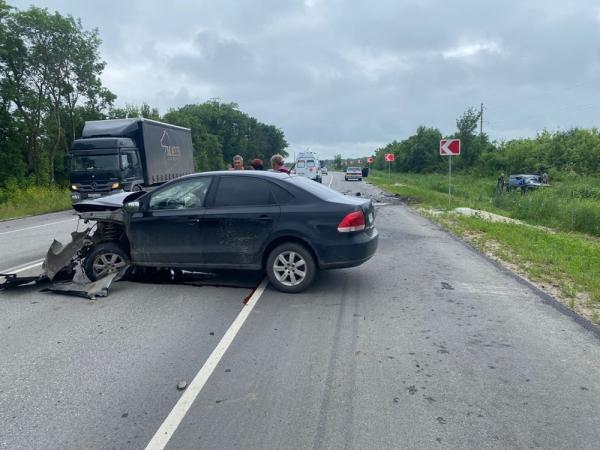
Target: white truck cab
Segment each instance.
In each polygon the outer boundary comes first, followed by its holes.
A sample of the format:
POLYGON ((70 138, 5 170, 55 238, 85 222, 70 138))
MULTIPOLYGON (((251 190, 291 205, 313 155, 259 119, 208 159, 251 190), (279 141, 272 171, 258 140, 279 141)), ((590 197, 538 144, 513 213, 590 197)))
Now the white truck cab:
POLYGON ((322 174, 320 162, 316 154, 312 152, 301 152, 297 157, 294 168, 296 175, 305 177, 311 179, 320 183, 322 182, 322 174))

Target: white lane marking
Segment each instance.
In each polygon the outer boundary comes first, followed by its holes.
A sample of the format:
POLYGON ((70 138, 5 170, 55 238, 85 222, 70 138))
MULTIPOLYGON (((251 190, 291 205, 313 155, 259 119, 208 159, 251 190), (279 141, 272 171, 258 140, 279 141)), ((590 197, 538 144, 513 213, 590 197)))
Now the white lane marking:
POLYGON ((332 175, 331 174, 331 178, 329 184, 328 188, 329 186, 331 189, 331 187, 333 180, 334 176, 332 175))
POLYGON ((2 232, 0 232, 0 235, 2 235, 19 232, 38 228, 57 224, 69 222, 78 219, 74 217, 74 218, 66 220, 49 223, 36 226, 28 227, 20 229, 13 230, 2 232))
POLYGON ((147 445, 145 450, 160 450, 164 449, 213 372, 229 347, 267 286, 268 281, 266 277, 256 289, 248 301, 244 306, 223 337, 206 361, 155 434, 147 445))
POLYGON ((28 264, 24 266, 22 265, 18 266, 8 269, 0 271, 0 273, 9 274, 18 274, 18 273, 26 271, 35 267, 42 265, 44 260, 42 258, 41 260, 30 262, 32 263, 25 263, 28 264))

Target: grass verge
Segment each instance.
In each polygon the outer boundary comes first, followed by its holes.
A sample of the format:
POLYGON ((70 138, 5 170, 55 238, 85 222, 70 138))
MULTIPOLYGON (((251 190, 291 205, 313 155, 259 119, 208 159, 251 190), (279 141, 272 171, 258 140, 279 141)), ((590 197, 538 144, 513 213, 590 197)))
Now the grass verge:
POLYGON ((68 190, 55 187, 46 187, 31 186, 20 189, 14 188, 7 190, 0 190, 0 220, 16 218, 32 215, 42 214, 71 209, 71 203, 70 194, 68 190))
MULTIPOLYGON (((560 230, 552 231, 511 223, 501 223, 491 222, 478 217, 466 217, 454 213, 448 207, 448 196, 428 187, 428 180, 413 182, 418 175, 411 175, 404 177, 400 174, 393 174, 391 182, 386 177, 378 174, 368 180, 383 189, 406 199, 432 220, 500 262, 510 269, 528 279, 572 309, 595 323, 600 325, 600 239, 586 234, 560 230)), ((494 205, 493 200, 465 195, 455 197, 450 208, 467 207, 481 209, 507 216, 506 211, 494 205)), ((526 222, 539 223, 539 221, 529 221, 525 218, 526 222)), ((481 180, 473 180, 476 186, 481 180)))

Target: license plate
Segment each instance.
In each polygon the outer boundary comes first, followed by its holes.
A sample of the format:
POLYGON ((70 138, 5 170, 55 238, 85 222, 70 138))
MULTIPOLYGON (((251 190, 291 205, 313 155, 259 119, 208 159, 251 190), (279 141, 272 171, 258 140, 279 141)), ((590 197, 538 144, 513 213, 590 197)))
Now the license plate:
POLYGON ((102 195, 98 193, 94 193, 92 194, 88 194, 88 198, 100 198, 101 196, 102 195))

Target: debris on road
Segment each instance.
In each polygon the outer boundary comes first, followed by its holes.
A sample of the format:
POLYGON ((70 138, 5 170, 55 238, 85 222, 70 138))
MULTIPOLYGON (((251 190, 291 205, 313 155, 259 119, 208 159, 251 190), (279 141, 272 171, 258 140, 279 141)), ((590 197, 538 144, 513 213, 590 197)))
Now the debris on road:
POLYGON ((98 297, 107 297, 108 295, 109 289, 113 281, 117 281, 124 276, 129 268, 127 267, 119 272, 113 272, 94 282, 83 283, 72 281, 54 283, 51 287, 43 289, 42 292, 51 292, 68 295, 82 297, 94 300, 98 297))
POLYGON ((56 240, 53 241, 47 253, 46 257, 42 266, 43 272, 50 280, 53 280, 56 275, 70 265, 74 259, 85 245, 85 238, 88 236, 90 229, 87 229, 81 232, 75 231, 71 233, 72 240, 67 245, 63 246, 63 244, 56 240))
POLYGON ((183 381, 182 381, 177 384, 177 390, 185 390, 187 386, 187 382, 183 381))
POLYGON ((19 277, 15 274, 0 274, 0 277, 4 277, 4 281, 0 283, 0 291, 6 290, 22 286, 33 284, 37 284, 45 281, 49 281, 48 277, 42 274, 42 275, 22 277, 19 277))

